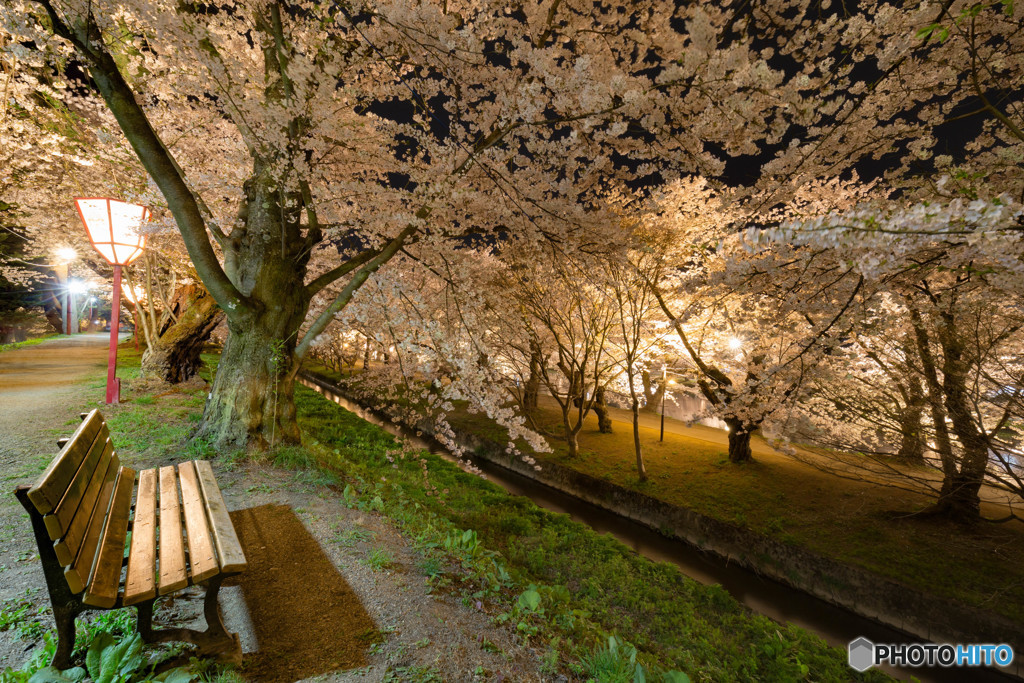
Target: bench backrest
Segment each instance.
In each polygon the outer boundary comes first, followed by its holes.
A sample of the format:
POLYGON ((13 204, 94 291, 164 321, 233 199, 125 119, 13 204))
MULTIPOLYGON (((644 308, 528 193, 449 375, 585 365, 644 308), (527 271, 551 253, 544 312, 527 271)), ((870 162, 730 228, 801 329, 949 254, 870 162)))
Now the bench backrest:
POLYGON ((73 593, 83 590, 88 580, 100 541, 106 517, 113 497, 120 468, 118 456, 114 451, 104 419, 97 409, 88 414, 60 452, 28 492, 28 497, 43 519, 59 562, 65 569, 65 576, 73 593))

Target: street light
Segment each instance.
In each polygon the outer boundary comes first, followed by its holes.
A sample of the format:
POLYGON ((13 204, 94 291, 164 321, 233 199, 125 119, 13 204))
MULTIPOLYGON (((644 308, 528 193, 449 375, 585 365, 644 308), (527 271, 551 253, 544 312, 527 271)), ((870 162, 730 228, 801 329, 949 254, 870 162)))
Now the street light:
POLYGON ((659 441, 663 443, 664 437, 665 415, 665 403, 667 391, 667 386, 674 383, 674 382, 667 380, 667 366, 663 368, 662 395, 661 417, 660 426, 660 436, 659 441))
POLYGON ((110 263, 114 266, 111 329, 106 396, 106 404, 119 403, 120 382, 116 377, 116 358, 118 337, 121 284, 121 267, 130 263, 142 254, 146 238, 139 233, 139 228, 151 216, 148 208, 108 198, 76 198, 76 207, 94 248, 110 263))
POLYGON ((63 265, 63 278, 58 274, 58 278, 64 286, 63 289, 63 300, 61 304, 62 314, 62 334, 71 334, 71 292, 69 286, 69 276, 70 262, 77 258, 77 253, 72 247, 59 247, 55 253, 58 260, 58 265, 63 265))

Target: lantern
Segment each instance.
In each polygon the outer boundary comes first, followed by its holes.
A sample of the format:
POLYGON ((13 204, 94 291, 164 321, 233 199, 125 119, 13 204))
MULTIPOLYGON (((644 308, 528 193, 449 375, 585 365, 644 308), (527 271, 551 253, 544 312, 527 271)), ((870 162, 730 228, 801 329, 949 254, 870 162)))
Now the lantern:
POLYGON ((116 376, 116 359, 119 323, 122 266, 129 264, 143 253, 146 238, 139 233, 140 226, 151 216, 148 208, 109 198, 78 198, 74 202, 94 248, 114 267, 111 327, 106 403, 119 403, 120 384, 116 376))
POLYGON ((138 232, 140 227, 149 217, 150 213, 146 207, 106 198, 80 198, 75 200, 78 211, 94 248, 111 264, 117 266, 128 265, 142 254, 146 238, 138 232))

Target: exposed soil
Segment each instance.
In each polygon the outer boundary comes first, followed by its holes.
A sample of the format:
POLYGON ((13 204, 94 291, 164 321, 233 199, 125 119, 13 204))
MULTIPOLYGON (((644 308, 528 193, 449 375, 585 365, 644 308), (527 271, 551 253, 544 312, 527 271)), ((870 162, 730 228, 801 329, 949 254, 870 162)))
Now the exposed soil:
MULTIPOLYGON (((494 625, 486 612, 462 605, 456 597, 432 593, 417 565, 412 544, 383 515, 345 508, 336 492, 308 474, 249 463, 233 467, 213 464, 251 567, 234 585, 221 590, 221 605, 228 628, 240 633, 244 654, 241 675, 252 681, 290 681, 314 678, 319 681, 434 680, 457 681, 544 681, 537 654, 507 628, 494 625)), ((85 335, 0 354, 0 480, 8 490, 34 480, 56 453, 55 440, 73 430, 80 412, 100 405, 107 353, 103 335, 85 335)), ((10 608, 24 601, 31 603, 30 618, 52 629, 45 584, 27 518, 12 494, 0 495, 0 607, 10 608)), ((0 633, 0 668, 21 666, 42 643, 36 632, 15 626, 0 633)), ((200 593, 188 590, 157 607, 157 626, 192 623, 201 610, 200 593)), ((142 468, 175 462, 185 456, 153 447, 140 454, 120 447, 118 452, 124 465, 142 468)), ((166 388, 154 392, 157 403, 166 401, 169 415, 184 395, 166 388)))

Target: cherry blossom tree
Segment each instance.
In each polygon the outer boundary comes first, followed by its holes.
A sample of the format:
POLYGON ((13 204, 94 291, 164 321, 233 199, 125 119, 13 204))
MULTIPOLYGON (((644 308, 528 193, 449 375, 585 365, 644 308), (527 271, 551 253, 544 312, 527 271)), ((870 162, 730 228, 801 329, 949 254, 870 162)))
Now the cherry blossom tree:
MULTIPOLYGON (((622 260, 610 258, 606 264, 607 282, 614 302, 618 332, 614 340, 619 349, 616 355, 623 370, 630 399, 634 448, 638 477, 643 482, 647 477, 640 436, 639 421, 641 392, 637 385, 640 372, 647 372, 654 352, 663 351, 660 343, 666 331, 652 284, 660 281, 664 260, 640 238, 622 260)), ((658 391, 666 390, 663 385, 658 391)))
MULTIPOLYGON (((201 431, 219 445, 259 445, 268 431, 297 440, 291 391, 293 375, 311 343, 368 277, 404 249, 442 249, 451 235, 515 229, 534 238, 565 242, 589 239, 586 195, 596 183, 647 171, 611 164, 611 152, 632 156, 649 145, 625 134, 630 121, 643 121, 648 132, 673 129, 663 111, 679 105, 686 79, 676 66, 657 74, 644 73, 646 51, 677 54, 685 37, 668 27, 672 15, 654 3, 635 15, 566 5, 503 13, 475 5, 382 3, 358 7, 252 2, 215 12, 176 3, 41 2, 18 2, 4 11, 6 23, 17 36, 62 57, 79 59, 167 203, 207 289, 225 311, 231 331, 201 431), (311 299, 337 279, 348 284, 299 339, 311 299), (201 194, 201 178, 215 167, 222 175, 228 201, 201 194), (184 138, 173 137, 182 120, 193 126, 184 138), (273 403, 267 400, 270 385, 278 386, 273 403)), ((757 54, 740 45, 726 71, 745 69, 757 54)), ((678 158, 685 146, 666 137, 665 149, 678 158)))
POLYGON ((968 3, 811 7, 797 2, 674 5, 646 1, 622 8, 559 0, 506 9, 472 2, 344 4, 241 2, 222 7, 162 1, 14 0, 0 10, 11 39, 5 51, 83 67, 164 198, 201 279, 227 316, 230 335, 200 431, 221 446, 266 444, 268 433, 298 439, 290 390, 303 355, 362 285, 400 253, 423 254, 456 249, 467 235, 547 241, 567 252, 607 242, 610 216, 602 216, 598 197, 623 188, 668 183, 685 173, 720 179, 731 175, 730 159, 758 169, 745 181, 746 217, 755 221, 823 178, 847 177, 861 162, 878 165, 887 191, 924 192, 918 178, 941 166, 960 179, 982 168, 1001 184, 1020 183, 1020 129, 1014 85, 1021 81, 1021 9, 1011 2, 979 7, 968 3), (980 121, 952 146, 944 122, 980 121), (336 294, 324 307, 312 302, 329 290, 336 294))
POLYGON ((1020 309, 1024 287, 1024 232, 1020 228, 1024 207, 1005 195, 991 199, 956 199, 947 203, 920 203, 907 206, 860 206, 855 210, 827 215, 812 220, 792 221, 772 230, 751 232, 753 241, 775 240, 820 248, 828 246, 830 256, 838 262, 848 263, 891 302, 884 325, 901 332, 901 359, 890 352, 884 362, 912 369, 922 386, 933 439, 929 448, 937 454, 943 477, 935 512, 966 521, 979 518, 980 489, 986 480, 1020 495, 1021 396, 1024 377, 1021 373, 1020 309))

